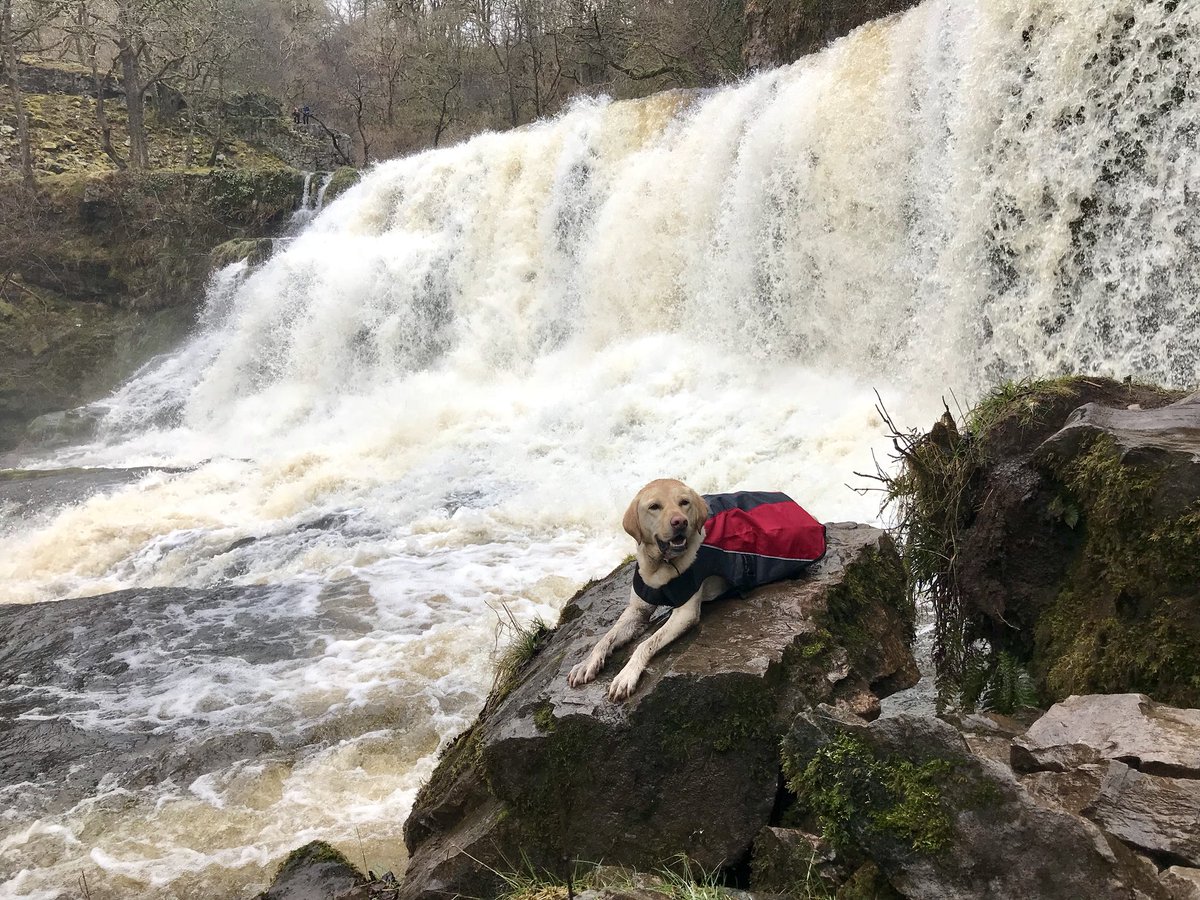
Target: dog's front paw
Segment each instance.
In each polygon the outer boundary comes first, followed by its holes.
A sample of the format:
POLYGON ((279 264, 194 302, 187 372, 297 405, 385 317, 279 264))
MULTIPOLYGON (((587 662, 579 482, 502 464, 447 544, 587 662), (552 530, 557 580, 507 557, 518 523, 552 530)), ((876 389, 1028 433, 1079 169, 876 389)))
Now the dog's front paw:
POLYGON ((604 660, 593 657, 589 658, 573 667, 568 677, 568 682, 571 687, 580 687, 594 680, 602 667, 604 660))
POLYGON ((627 664, 614 679, 608 690, 608 696, 611 701, 620 702, 629 698, 634 691, 640 678, 642 668, 627 664))

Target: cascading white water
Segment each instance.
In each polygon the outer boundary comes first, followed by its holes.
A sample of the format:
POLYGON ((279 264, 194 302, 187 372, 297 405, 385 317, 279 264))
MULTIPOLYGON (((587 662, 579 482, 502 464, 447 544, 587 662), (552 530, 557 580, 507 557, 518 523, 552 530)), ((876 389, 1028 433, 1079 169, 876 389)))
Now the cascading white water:
POLYGON ((551 619, 567 595, 629 552, 619 516, 633 490, 654 476, 679 475, 700 489, 786 489, 823 519, 875 518, 877 500, 848 490, 884 446, 873 390, 902 422, 926 424, 949 391, 965 403, 996 379, 1084 371, 1191 386, 1200 378, 1196 140, 1200 105, 1189 77, 1200 65, 1200 6, 1115 0, 931 0, 899 18, 866 26, 821 54, 713 93, 669 93, 636 103, 582 102, 556 120, 378 166, 259 271, 233 267, 216 275, 196 338, 106 399, 96 440, 32 462, 42 466, 171 466, 62 510, 3 522, 0 549, 3 601, 25 604, 129 588, 267 586, 208 614, 235 630, 284 621, 305 647, 258 662, 205 642, 198 612, 148 649, 122 654, 137 688, 81 685, 28 716, 62 717, 81 727, 200 741, 262 728, 275 748, 187 779, 131 787, 117 773, 65 808, 38 801, 38 786, 20 788, 0 831, 0 896, 55 897, 85 871, 92 896, 252 896, 287 849, 321 836, 378 870, 403 864, 398 828, 437 748, 470 718, 486 690, 496 616, 488 606, 551 619))

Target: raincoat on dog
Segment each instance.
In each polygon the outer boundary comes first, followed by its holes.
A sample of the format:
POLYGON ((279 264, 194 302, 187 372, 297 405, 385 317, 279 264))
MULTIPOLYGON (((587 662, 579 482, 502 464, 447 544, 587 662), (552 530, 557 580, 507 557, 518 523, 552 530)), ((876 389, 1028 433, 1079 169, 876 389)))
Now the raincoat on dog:
POLYGON ((799 576, 812 564, 824 556, 826 549, 825 527, 785 494, 769 492, 739 492, 703 496, 711 514, 704 524, 705 536, 693 564, 661 588, 650 588, 635 568, 633 587, 635 594, 644 601, 659 606, 679 607, 693 596, 707 577, 718 575, 730 582, 730 589, 723 596, 742 594, 758 586, 799 576))

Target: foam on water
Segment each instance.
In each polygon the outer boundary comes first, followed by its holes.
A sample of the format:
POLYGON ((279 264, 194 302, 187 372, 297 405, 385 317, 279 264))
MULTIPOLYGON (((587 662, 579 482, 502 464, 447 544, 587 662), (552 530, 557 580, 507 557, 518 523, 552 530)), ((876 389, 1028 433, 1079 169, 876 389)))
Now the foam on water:
POLYGON ((253 894, 283 852, 317 836, 380 870, 401 862, 398 829, 435 750, 471 718, 488 687, 498 607, 508 603, 519 622, 554 612, 578 585, 605 572, 630 550, 618 519, 633 490, 654 476, 680 475, 701 490, 786 489, 823 519, 874 519, 877 500, 849 490, 886 450, 874 391, 902 424, 931 420, 950 391, 965 404, 996 379, 1085 371, 1192 386, 1200 377, 1200 235, 1192 200, 1200 183, 1195 151, 1200 104, 1186 79, 1200 64, 1200 6, 1108 0, 932 0, 900 17, 866 26, 819 55, 714 92, 669 94, 634 103, 582 102, 554 121, 377 166, 256 272, 238 264, 215 275, 196 338, 93 408, 101 423, 94 441, 27 461, 30 466, 170 466, 51 514, 0 520, 0 582, 9 605, 132 589, 278 586, 211 612, 230 628, 304 636, 267 660, 236 656, 204 642, 205 613, 194 608, 121 658, 130 675, 49 690, 25 714, 108 732, 175 736, 185 747, 264 730, 274 745, 177 781, 127 784, 118 776, 60 810, 46 785, 6 789, 0 896, 55 896, 85 870, 94 896, 253 894))

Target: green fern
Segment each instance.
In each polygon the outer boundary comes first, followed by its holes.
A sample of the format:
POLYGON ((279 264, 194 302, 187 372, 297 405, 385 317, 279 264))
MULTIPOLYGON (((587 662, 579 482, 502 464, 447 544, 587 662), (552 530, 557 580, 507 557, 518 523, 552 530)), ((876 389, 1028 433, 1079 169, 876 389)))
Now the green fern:
POLYGON ((1023 665, 1011 654, 1005 651, 998 654, 995 666, 981 699, 981 708, 1005 714, 1011 714, 1019 709, 1037 706, 1037 694, 1032 678, 1023 665))

